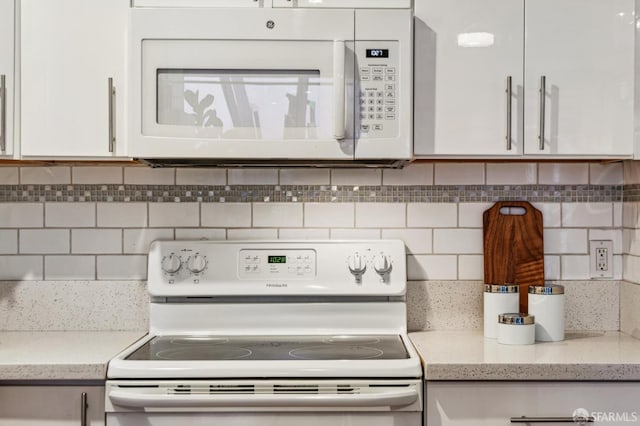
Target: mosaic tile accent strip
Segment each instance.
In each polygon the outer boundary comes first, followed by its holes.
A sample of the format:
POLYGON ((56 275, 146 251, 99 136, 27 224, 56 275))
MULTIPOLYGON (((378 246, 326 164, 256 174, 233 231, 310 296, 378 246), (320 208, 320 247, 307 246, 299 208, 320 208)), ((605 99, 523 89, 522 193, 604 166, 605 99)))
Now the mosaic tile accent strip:
MULTIPOLYGON (((619 185, 470 185, 452 186, 442 185, 388 186, 272 185, 242 185, 220 186, 180 185, 0 185, 0 202, 385 202, 419 202, 442 203, 473 202, 492 202, 506 200, 524 200, 534 202, 619 202, 623 200, 623 186, 619 185)), ((626 185, 624 189, 630 191, 624 198, 626 202, 640 199, 640 185, 626 185)))
POLYGON ((625 185, 623 188, 623 201, 630 202, 635 202, 640 201, 640 184, 634 184, 630 185, 625 185))

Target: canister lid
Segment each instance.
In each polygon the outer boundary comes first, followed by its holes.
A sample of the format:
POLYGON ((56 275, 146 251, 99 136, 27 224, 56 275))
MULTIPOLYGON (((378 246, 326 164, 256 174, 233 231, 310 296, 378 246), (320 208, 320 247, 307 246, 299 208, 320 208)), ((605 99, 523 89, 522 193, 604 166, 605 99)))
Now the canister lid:
POLYGON ((517 325, 529 325, 535 323, 535 316, 525 313, 505 313, 498 316, 498 322, 502 324, 517 325))
POLYGON ((560 285, 552 284, 548 284, 543 286, 536 286, 530 285, 528 288, 528 294, 547 295, 557 295, 564 294, 564 286, 560 285))
POLYGON ((509 284, 500 285, 494 284, 484 284, 484 293, 519 293, 519 285, 509 284))

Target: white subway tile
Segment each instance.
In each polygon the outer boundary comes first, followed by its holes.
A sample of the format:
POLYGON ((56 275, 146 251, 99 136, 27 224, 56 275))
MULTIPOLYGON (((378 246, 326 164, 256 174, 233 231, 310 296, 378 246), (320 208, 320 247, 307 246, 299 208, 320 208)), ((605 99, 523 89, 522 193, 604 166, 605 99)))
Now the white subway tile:
POLYGON ((458 280, 484 280, 484 261, 482 255, 462 255, 458 257, 458 280))
POLYGON ((355 224, 355 207, 354 203, 304 203, 304 226, 309 227, 353 227, 355 224))
POLYGON ((24 185, 25 184, 71 184, 71 171, 70 167, 20 167, 20 183, 24 185))
POLYGON ((228 169, 228 185, 273 185, 278 184, 278 169, 249 169, 242 168, 238 169, 228 169))
POLYGON ((251 223, 252 207, 250 203, 201 203, 202 226, 213 227, 250 227, 251 223))
POLYGON ((108 203, 97 203, 97 226, 107 228, 147 227, 147 203, 141 202, 110 202, 108 203))
POLYGON ((180 228, 175 230, 175 239, 178 240, 214 240, 214 241, 226 239, 226 229, 210 228, 180 228))
POLYGON ((611 240, 613 243, 613 254, 623 254, 623 246, 622 229, 609 229, 605 230, 593 229, 589 229, 588 240, 611 240))
POLYGON ((640 256, 640 229, 623 229, 623 253, 632 255, 636 256, 640 256))
MULTIPOLYGON (((639 284, 640 284, 640 256, 636 256, 626 255, 623 259, 623 276, 624 280, 639 284)), ((636 308, 635 306, 637 316, 637 305, 636 308)))
POLYGON ((384 228, 402 228, 406 227, 406 209, 404 203, 355 203, 356 227, 363 228, 373 228, 377 227, 384 228))
POLYGON ((96 221, 96 204, 91 202, 87 203, 64 203, 45 203, 45 227, 72 227, 76 228, 85 227, 95 227, 96 221))
POLYGON ((543 237, 544 241, 544 254, 588 254, 587 229, 545 229, 543 237))
POLYGON ((382 172, 378 169, 331 169, 331 185, 372 186, 381 185, 382 179, 382 172))
POLYGON ((122 253, 122 230, 118 229, 71 229, 71 252, 75 254, 118 254, 122 253))
POLYGON ((453 255, 407 255, 407 276, 408 280, 453 280, 457 279, 457 256, 453 255))
POLYGON ((19 169, 16 167, 0 167, 0 185, 15 185, 19 184, 19 169))
POLYGON ((333 240, 375 240, 380 239, 381 235, 381 231, 378 229, 330 229, 330 238, 333 240))
POLYGON ((42 256, 20 256, 9 255, 5 256, 0 256, 0 280, 15 280, 19 281, 23 280, 27 281, 38 280, 43 280, 43 260, 42 256))
POLYGON ((434 253, 439 254, 479 254, 483 253, 483 233, 481 229, 434 229, 433 241, 434 253))
POLYGON ((19 231, 19 250, 21 254, 57 254, 70 252, 70 243, 69 230, 65 229, 45 230, 24 229, 19 231))
POLYGON ((160 168, 138 167, 124 167, 124 184, 149 185, 171 185, 175 184, 175 169, 171 168, 160 168))
POLYGON ((613 258, 613 279, 616 280, 621 280, 623 275, 623 256, 621 255, 614 255, 613 258))
POLYGON ((531 203, 535 208, 541 211, 543 218, 543 228, 558 228, 562 226, 561 213, 562 209, 560 203, 531 203))
POLYGON ((279 227, 283 228, 288 227, 294 228, 303 226, 303 207, 302 203, 253 203, 253 227, 279 227))
POLYGON ((276 240, 278 236, 278 230, 273 228, 251 229, 227 229, 227 240, 276 240))
POLYGON ((44 217, 44 208, 42 203, 0 203, 0 228, 38 228, 43 227, 44 217))
POLYGON ((18 230, 0 230, 0 254, 18 254, 18 230))
POLYGON ((640 202, 625 202, 623 205, 623 227, 628 228, 640 228, 640 202))
POLYGON ((149 203, 149 227, 183 227, 200 226, 200 204, 196 202, 175 203, 170 202, 166 203, 149 203))
POLYGON ((454 203, 407 203, 407 227, 431 227, 435 228, 444 227, 457 227, 457 205, 454 203))
POLYGON ((125 229, 123 239, 124 254, 147 254, 149 250, 149 245, 156 240, 174 240, 174 233, 173 229, 154 229, 145 228, 141 229, 125 229))
POLYGON ((329 240, 329 229, 309 228, 295 229, 297 228, 286 228, 284 229, 280 229, 278 234, 278 238, 282 240, 329 240))
POLYGON ((565 227, 610 227, 613 223, 613 207, 612 203, 601 203, 562 203, 562 225, 565 227))
POLYGON ((537 163, 488 163, 486 167, 487 181, 488 185, 520 185, 537 184, 537 163))
POLYGON ((600 163, 593 163, 589 164, 590 180, 590 184, 595 185, 622 185, 624 182, 623 164, 619 162, 617 163, 602 164, 600 163))
POLYGON ((640 184, 640 161, 625 161, 623 166, 624 170, 624 184, 640 184))
POLYGON ((176 171, 176 185, 226 185, 227 181, 227 176, 226 169, 206 169, 195 168, 193 169, 189 168, 178 168, 176 171))
POLYGON ((492 207, 493 203, 458 203, 459 227, 468 228, 483 228, 483 215, 485 211, 492 207))
POLYGON ((97 280, 143 280, 147 278, 147 256, 141 255, 121 255, 117 256, 97 256, 97 280))
POLYGON ((382 239, 399 239, 404 242, 408 253, 415 254, 427 254, 432 253, 432 229, 422 229, 412 228, 410 229, 382 229, 382 239))
POLYGON ((435 185, 483 185, 485 182, 485 163, 435 163, 435 185))
POLYGON ((123 184, 123 168, 118 166, 83 166, 81 167, 72 167, 72 184, 123 184))
POLYGON ((65 256, 45 256, 44 280, 96 280, 96 260, 94 256, 82 256, 69 255, 65 256))
POLYGON ((564 256, 561 256, 561 279, 566 280, 581 280, 590 279, 589 256, 585 255, 581 256, 577 255, 568 255, 564 256))
POLYGON ((561 185, 584 184, 589 184, 589 170, 588 163, 540 163, 538 173, 538 184, 561 185))
POLYGON ((412 163, 401 169, 387 169, 383 171, 382 181, 383 185, 432 185, 433 183, 434 166, 430 163, 412 163))
POLYGON ((613 226, 617 228, 618 228, 622 227, 622 223, 623 217, 622 219, 623 211, 623 203, 621 202, 614 202, 613 205, 613 226))
POLYGON ((330 185, 330 169, 281 169, 279 179, 281 185, 330 185))
POLYGON ((548 256, 544 255, 544 279, 548 281, 555 280, 560 280, 561 276, 560 275, 560 256, 548 256))

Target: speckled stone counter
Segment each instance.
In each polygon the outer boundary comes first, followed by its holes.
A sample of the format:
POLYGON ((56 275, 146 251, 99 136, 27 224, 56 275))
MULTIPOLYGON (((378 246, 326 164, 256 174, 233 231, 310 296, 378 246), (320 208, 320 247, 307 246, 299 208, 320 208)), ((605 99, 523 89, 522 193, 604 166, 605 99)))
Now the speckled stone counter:
POLYGON ((92 331, 28 332, 0 332, 0 381, 33 380, 104 380, 106 376, 106 369, 108 361, 122 350, 143 336, 145 332, 92 331))
POLYGON ((480 331, 427 331, 410 333, 409 337, 422 358, 426 380, 609 380, 640 380, 640 340, 619 332, 609 332, 567 333, 565 341, 559 342, 537 343, 533 345, 519 346, 502 345, 493 339, 485 339, 480 331))

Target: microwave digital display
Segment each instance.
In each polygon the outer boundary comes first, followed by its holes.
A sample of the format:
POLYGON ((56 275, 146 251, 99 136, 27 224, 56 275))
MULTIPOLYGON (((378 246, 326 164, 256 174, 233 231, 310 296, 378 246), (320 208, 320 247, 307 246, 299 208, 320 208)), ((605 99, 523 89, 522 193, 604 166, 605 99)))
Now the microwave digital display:
POLYGON ((388 58, 389 56, 389 49, 366 49, 366 58, 388 58))
POLYGON ((268 258, 268 264, 282 264, 286 263, 286 256, 281 256, 269 255, 268 258))

